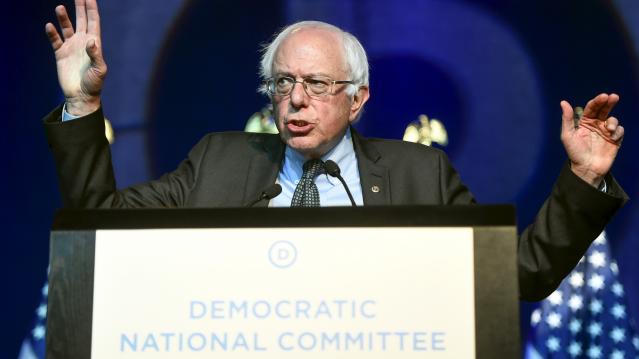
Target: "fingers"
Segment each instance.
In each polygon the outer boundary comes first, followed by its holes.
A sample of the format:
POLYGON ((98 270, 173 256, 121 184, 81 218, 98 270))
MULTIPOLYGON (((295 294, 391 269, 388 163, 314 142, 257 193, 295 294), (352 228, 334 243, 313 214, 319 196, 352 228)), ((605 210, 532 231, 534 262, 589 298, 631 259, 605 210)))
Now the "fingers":
POLYGON ((596 134, 604 140, 614 145, 620 145, 623 137, 624 131, 623 127, 619 125, 618 119, 614 117, 610 117, 605 121, 584 117, 582 117, 579 122, 579 126, 591 132, 596 134))
POLYGON ((53 48, 54 51, 56 51, 63 45, 63 41, 57 31, 54 25, 48 22, 45 26, 45 31, 53 48))
POLYGON ((598 119, 604 121, 608 116, 613 107, 619 102, 619 96, 613 93, 609 95, 604 93, 597 96, 589 101, 584 109, 583 116, 593 119, 598 119))
POLYGON ((100 56, 98 47, 96 41, 92 39, 87 42, 86 47, 86 51, 90 59, 92 64, 97 65, 97 64, 100 60, 100 56))
POLYGON ((600 120, 606 120, 607 117, 608 119, 609 114, 612 109, 619 101, 619 97, 617 94, 611 93, 613 94, 608 95, 606 103, 604 103, 601 107, 597 116, 600 120))
POLYGON ((605 122, 606 129, 611 132, 611 133, 615 131, 616 127, 617 127, 619 122, 617 118, 615 117, 609 117, 605 122))
POLYGON ((89 40, 86 46, 86 51, 91 61, 92 66, 96 69, 96 74, 101 78, 105 77, 107 68, 105 63, 100 49, 96 41, 97 40, 89 40))
POLYGON ((571 105, 567 101, 563 100, 560 104, 562 111, 562 133, 566 134, 574 131, 575 125, 573 117, 574 115, 574 111, 571 105))
POLYGON ((76 31, 79 32, 86 32, 87 30, 87 15, 85 3, 85 0, 75 0, 76 20, 76 31))
POLYGON ((99 38, 100 36, 100 21, 98 7, 96 0, 84 0, 86 8, 87 18, 87 32, 96 36, 99 38))
POLYGON ((589 101, 586 105, 583 112, 583 117, 593 118, 597 118, 600 109, 607 101, 608 96, 605 94, 600 94, 589 101))
POLYGON ((608 132, 609 132, 610 138, 612 141, 620 143, 620 141, 623 137, 624 133, 624 129, 623 126, 619 125, 619 120, 615 117, 609 117, 605 122, 605 127, 608 132))
POLYGON ((620 145, 623 139, 624 134, 624 130, 623 126, 617 126, 613 133, 612 132, 611 139, 614 141, 618 144, 620 145))
POLYGON ((55 8, 56 15, 61 28, 62 34, 64 39, 68 39, 73 36, 74 33, 73 26, 69 18, 64 6, 60 5, 55 8))

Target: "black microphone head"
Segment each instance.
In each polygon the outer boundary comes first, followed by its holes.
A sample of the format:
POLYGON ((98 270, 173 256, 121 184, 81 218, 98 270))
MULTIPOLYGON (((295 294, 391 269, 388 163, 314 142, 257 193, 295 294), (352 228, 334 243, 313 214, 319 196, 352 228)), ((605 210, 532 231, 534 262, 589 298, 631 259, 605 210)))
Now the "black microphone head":
POLYGON ((340 174, 340 169, 338 165, 335 162, 331 160, 327 160, 325 163, 325 169, 328 174, 333 177, 338 177, 340 174))
POLYGON ((282 186, 276 183, 263 190, 262 197, 264 199, 272 199, 279 195, 282 191, 282 186))

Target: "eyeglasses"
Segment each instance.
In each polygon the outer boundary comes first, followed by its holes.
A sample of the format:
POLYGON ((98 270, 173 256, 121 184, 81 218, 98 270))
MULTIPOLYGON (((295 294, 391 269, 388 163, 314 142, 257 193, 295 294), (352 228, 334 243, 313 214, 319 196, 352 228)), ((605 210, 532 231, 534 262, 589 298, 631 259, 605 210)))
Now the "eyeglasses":
POLYGON ((312 97, 322 97, 335 94, 334 87, 337 84, 354 84, 354 81, 350 80, 333 80, 324 76, 312 76, 304 78, 300 81, 298 81, 294 78, 289 76, 276 76, 265 81, 265 85, 268 92, 271 95, 285 96, 290 95, 293 90, 296 83, 301 83, 306 93, 312 97))

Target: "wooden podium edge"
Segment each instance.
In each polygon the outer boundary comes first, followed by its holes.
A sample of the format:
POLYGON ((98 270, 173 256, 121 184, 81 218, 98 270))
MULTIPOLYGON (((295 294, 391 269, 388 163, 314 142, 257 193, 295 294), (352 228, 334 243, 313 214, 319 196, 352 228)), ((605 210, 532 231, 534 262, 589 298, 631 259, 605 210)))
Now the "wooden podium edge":
POLYGON ((51 233, 51 239, 49 283, 56 283, 49 286, 48 301, 48 316, 46 334, 46 359, 91 358, 94 275, 95 245, 95 231, 59 231, 51 233), (67 323, 81 323, 83 326, 68 326, 67 323), (72 301, 67 301, 70 296, 72 301), (70 306, 64 304, 73 303, 70 306))
POLYGON ((475 227, 473 231, 474 251, 475 295, 475 306, 476 358, 520 358, 521 354, 520 341, 518 283, 516 276, 513 280, 504 279, 504 273, 517 273, 517 231, 515 227, 475 227), (489 311, 484 308, 498 308, 501 310, 489 311))
POLYGON ((292 208, 201 208, 179 209, 61 209, 55 215, 52 230, 136 229, 159 228, 225 228, 268 227, 319 227, 323 226, 342 227, 361 227, 429 226, 446 227, 511 226, 516 224, 515 208, 511 205, 455 205, 453 206, 374 206, 360 207, 292 208))

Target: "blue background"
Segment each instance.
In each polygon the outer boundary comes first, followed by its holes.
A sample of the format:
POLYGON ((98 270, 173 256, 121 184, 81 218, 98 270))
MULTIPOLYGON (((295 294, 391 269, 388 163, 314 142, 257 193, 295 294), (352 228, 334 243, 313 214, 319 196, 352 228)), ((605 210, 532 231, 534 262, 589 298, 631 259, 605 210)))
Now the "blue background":
MULTIPOLYGON (((371 66, 371 98, 358 128, 367 136, 401 138, 405 126, 423 113, 442 120, 449 132, 450 143, 445 149, 480 203, 516 203, 520 228, 530 222, 549 191, 566 157, 559 139, 561 121, 559 103, 563 99, 580 106, 599 92, 619 92, 622 101, 614 111, 626 129, 626 137, 613 171, 632 199, 639 190, 637 178, 639 91, 639 3, 634 0, 598 1, 594 0, 378 1, 332 0, 229 1, 179 0, 111 0, 100 3, 105 54, 110 69, 103 95, 106 116, 112 121, 117 135, 112 153, 119 187, 153 178, 174 168, 192 146, 207 131, 242 130, 248 117, 268 102, 257 93, 259 48, 280 27, 303 18, 329 21, 355 34, 368 50, 371 66)), ((2 212, 0 357, 16 357, 21 339, 28 334, 46 275, 48 256, 48 231, 55 209, 60 207, 55 171, 39 120, 62 100, 57 83, 54 58, 43 29, 46 22, 55 20, 53 0, 5 3, 2 25, 3 40, 0 72, 2 121, 0 131, 2 212)), ((615 218, 607 230, 629 301, 629 314, 639 319, 639 223, 639 205, 631 201, 615 218)), ((527 328, 530 305, 522 304, 522 327, 527 328)))

